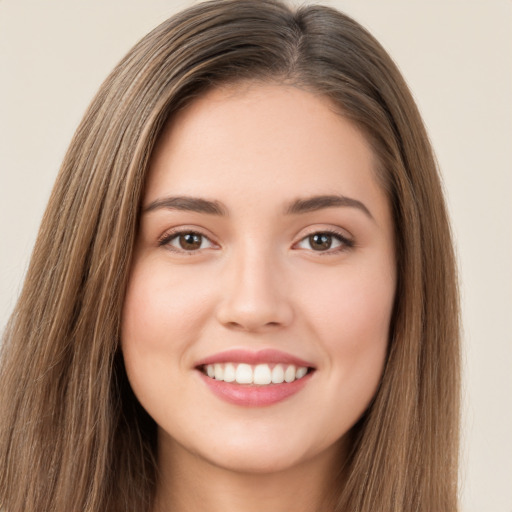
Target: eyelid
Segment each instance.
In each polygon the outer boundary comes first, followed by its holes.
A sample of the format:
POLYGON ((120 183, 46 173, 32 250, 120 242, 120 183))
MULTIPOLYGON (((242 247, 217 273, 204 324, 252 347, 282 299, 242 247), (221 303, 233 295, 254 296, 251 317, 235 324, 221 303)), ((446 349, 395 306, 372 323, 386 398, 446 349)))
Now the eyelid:
POLYGON ((214 248, 219 248, 219 245, 212 239, 213 237, 205 233, 202 229, 195 226, 181 226, 179 227, 172 228, 164 232, 164 234, 159 237, 157 242, 159 247, 164 247, 178 254, 198 254, 206 250, 214 248), (200 248, 196 250, 188 250, 172 246, 170 242, 174 239, 183 234, 193 234, 198 235, 209 241, 212 247, 204 248, 200 248))
POLYGON ((316 251, 313 249, 298 248, 300 250, 305 250, 320 255, 331 255, 351 249, 355 246, 355 242, 352 236, 347 236, 345 230, 338 229, 331 227, 324 228, 318 227, 313 227, 305 233, 302 233, 300 239, 294 243, 292 248, 296 248, 299 244, 315 234, 325 234, 330 235, 340 242, 339 246, 322 251, 316 251))
MULTIPOLYGON (((348 250, 355 246, 355 241, 351 235, 347 235, 346 231, 339 228, 314 226, 303 232, 298 240, 292 245, 292 249, 306 250, 306 251, 320 255, 331 255, 348 250), (335 238, 340 243, 336 247, 327 249, 323 251, 298 247, 299 244, 315 234, 326 234, 335 238)), ((199 254, 206 250, 221 248, 220 245, 214 241, 213 236, 205 233, 203 228, 191 225, 189 226, 181 226, 172 228, 166 231, 157 240, 158 246, 167 248, 171 251, 178 254, 190 255, 199 254), (188 250, 173 246, 169 243, 174 239, 183 234, 196 234, 209 241, 210 247, 188 250)))

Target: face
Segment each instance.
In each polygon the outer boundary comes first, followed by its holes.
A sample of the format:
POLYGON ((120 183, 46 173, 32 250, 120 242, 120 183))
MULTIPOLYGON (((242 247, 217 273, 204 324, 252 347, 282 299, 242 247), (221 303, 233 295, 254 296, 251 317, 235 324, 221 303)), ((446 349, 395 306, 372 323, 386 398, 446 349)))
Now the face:
POLYGON ((123 312, 122 348, 129 380, 137 398, 159 426, 159 448, 236 471, 278 471, 335 454, 376 393, 384 365, 396 281, 392 223, 389 202, 376 180, 376 162, 368 143, 355 126, 338 114, 326 98, 288 86, 254 84, 211 91, 179 114, 164 132, 153 156, 144 197, 138 238, 123 312))

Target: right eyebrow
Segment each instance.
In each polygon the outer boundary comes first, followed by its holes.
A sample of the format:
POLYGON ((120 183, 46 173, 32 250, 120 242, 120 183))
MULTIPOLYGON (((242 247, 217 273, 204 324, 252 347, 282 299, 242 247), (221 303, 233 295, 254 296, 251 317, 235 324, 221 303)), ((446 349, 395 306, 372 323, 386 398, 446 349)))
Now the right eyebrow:
POLYGON ((227 209, 219 201, 213 201, 201 198, 186 196, 173 196, 155 200, 143 208, 143 213, 146 213, 160 209, 180 210, 185 211, 191 211, 199 213, 203 213, 221 216, 227 216, 227 209))

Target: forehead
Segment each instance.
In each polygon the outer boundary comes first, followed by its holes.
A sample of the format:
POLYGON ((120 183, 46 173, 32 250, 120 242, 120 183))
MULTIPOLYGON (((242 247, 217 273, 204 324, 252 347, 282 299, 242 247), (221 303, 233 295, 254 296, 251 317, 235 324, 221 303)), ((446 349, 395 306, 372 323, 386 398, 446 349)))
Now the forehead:
POLYGON ((285 201, 297 196, 336 193, 372 201, 383 194, 375 178, 376 166, 375 157, 367 140, 356 126, 336 112, 336 107, 328 98, 292 86, 271 84, 249 83, 212 90, 193 102, 173 118, 164 131, 155 149, 150 166, 145 199, 146 203, 167 194, 199 195, 228 201, 243 195, 247 201, 268 199, 285 201))

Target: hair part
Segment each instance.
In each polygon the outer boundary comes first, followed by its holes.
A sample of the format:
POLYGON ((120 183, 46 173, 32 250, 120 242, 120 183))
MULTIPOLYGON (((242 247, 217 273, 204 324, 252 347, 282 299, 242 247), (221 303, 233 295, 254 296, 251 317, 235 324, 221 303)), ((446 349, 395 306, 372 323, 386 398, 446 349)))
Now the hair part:
POLYGON ((252 81, 290 84, 330 98, 341 114, 356 124, 371 144, 378 163, 377 176, 389 198, 394 217, 398 280, 387 361, 379 390, 367 412, 353 429, 354 445, 339 482, 337 511, 373 512, 376 507, 391 512, 456 511, 459 402, 459 337, 457 280, 449 226, 439 176, 430 143, 414 101, 399 71, 379 43, 353 19, 328 7, 306 6, 293 10, 277 0, 218 0, 201 3, 167 20, 140 41, 117 66, 99 90, 71 141, 44 216, 23 289, 4 335, 0 373, 0 507, 10 511, 150 511, 157 479, 155 424, 135 398, 128 383, 119 346, 121 315, 148 163, 157 140, 167 121, 178 111, 212 88, 252 81))

